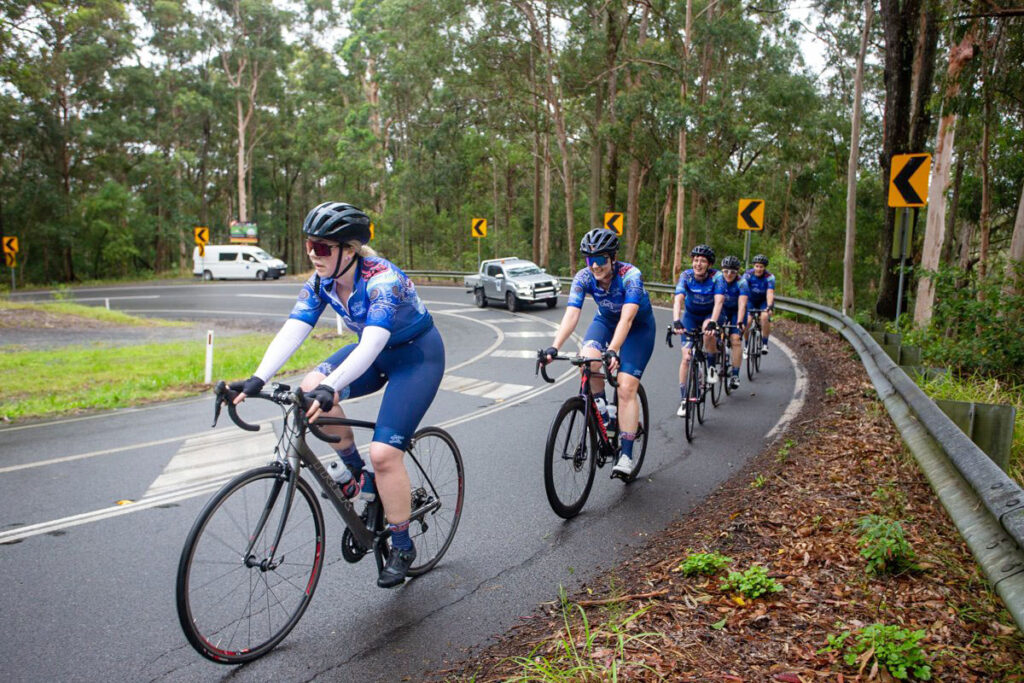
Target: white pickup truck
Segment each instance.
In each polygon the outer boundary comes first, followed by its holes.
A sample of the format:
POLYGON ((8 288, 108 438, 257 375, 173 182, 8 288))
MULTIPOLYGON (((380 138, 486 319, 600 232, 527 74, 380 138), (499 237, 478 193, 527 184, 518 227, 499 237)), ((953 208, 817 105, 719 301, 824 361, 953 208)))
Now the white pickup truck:
POLYGON ((560 285, 557 278, 547 273, 531 261, 514 257, 481 261, 479 272, 465 277, 464 284, 468 291, 473 292, 476 305, 482 308, 492 301, 503 301, 510 311, 516 311, 529 303, 545 303, 548 308, 554 308, 557 304, 560 285))

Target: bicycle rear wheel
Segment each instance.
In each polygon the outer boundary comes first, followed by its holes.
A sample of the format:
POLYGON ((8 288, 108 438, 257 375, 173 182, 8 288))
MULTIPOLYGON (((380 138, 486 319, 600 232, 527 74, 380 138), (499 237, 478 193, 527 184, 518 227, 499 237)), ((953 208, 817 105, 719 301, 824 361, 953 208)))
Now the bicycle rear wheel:
POLYGON ((440 427, 426 427, 416 432, 407 451, 409 461, 407 466, 412 486, 412 511, 409 531, 417 551, 417 559, 408 571, 410 576, 416 576, 432 569, 446 552, 456 532, 461 516, 464 494, 464 469, 460 451, 454 439, 440 427))
POLYGON ((731 371, 732 367, 731 362, 731 351, 732 343, 731 340, 725 346, 720 363, 720 381, 724 384, 724 388, 726 395, 730 395, 732 391, 730 385, 731 371))
POLYGON ((566 519, 571 518, 578 514, 587 499, 593 483, 596 465, 596 442, 587 425, 584 400, 577 396, 569 399, 561 406, 550 428, 544 456, 544 477, 545 489, 549 503, 556 514, 566 519))
POLYGON ((715 364, 715 368, 717 375, 717 381, 709 387, 713 406, 717 407, 720 403, 723 391, 724 377, 724 361, 725 353, 721 344, 719 344, 719 359, 715 364))
POLYGON ((646 451, 649 431, 649 414, 648 403, 645 391, 641 383, 637 389, 638 406, 640 411, 633 451, 633 456, 634 466, 632 471, 629 476, 622 478, 625 483, 629 483, 635 480, 638 476, 642 467, 646 451))
POLYGON ((760 347, 756 328, 751 329, 745 341, 746 359, 746 373, 749 380, 753 380, 755 372, 755 359, 760 353, 760 347))
POLYGON ((762 355, 761 350, 763 342, 763 334, 759 328, 756 330, 757 336, 755 348, 757 350, 756 354, 753 354, 755 371, 760 372, 761 358, 762 355))
POLYGON ((292 496, 282 465, 270 465, 240 474, 212 497, 195 522, 182 549, 176 584, 176 601, 180 624, 189 643, 203 656, 218 663, 235 664, 251 661, 269 652, 294 628, 307 607, 321 575, 324 556, 324 522, 321 507, 309 484, 298 475, 292 496), (282 531, 277 547, 271 548, 280 527, 282 531), (267 561, 273 549, 273 561, 267 561))

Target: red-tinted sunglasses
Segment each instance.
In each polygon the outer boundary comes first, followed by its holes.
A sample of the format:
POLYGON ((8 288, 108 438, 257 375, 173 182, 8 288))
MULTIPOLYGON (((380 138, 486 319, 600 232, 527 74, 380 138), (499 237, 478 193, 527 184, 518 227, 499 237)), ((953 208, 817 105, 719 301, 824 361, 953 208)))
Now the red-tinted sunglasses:
POLYGON ((326 257, 331 255, 333 249, 339 245, 334 243, 315 241, 308 239, 305 242, 307 252, 312 251, 317 256, 322 257, 326 257))

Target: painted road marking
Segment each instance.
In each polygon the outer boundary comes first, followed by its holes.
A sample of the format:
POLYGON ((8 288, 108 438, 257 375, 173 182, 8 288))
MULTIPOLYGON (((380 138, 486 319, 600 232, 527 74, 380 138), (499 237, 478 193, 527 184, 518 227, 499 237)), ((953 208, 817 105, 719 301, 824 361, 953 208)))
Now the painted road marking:
POLYGON ((551 335, 550 331, 518 331, 514 332, 507 332, 506 336, 510 338, 529 338, 550 337, 551 335))
POLYGON ((455 376, 446 374, 441 383, 440 389, 475 396, 479 396, 493 400, 505 400, 521 393, 531 390, 533 386, 499 382, 455 376))
POLYGON ((516 358, 524 358, 537 359, 537 350, 497 350, 492 353, 493 357, 516 358))
POLYGON ((219 431, 190 438, 182 445, 163 471, 149 487, 143 497, 147 499, 192 484, 218 479, 246 469, 262 466, 272 461, 278 437, 270 430, 250 435, 240 435, 237 430, 219 431))

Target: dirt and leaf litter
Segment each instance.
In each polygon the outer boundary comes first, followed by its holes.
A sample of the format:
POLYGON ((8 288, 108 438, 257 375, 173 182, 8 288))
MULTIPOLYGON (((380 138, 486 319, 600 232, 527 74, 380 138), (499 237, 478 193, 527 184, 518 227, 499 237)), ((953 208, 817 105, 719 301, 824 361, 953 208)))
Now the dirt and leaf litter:
POLYGON ((810 325, 779 320, 776 330, 799 355, 812 379, 804 411, 779 438, 693 512, 644 545, 631 560, 607 572, 563 600, 552 600, 484 649, 469 653, 469 658, 433 674, 438 679, 487 681, 506 680, 836 681, 897 680, 898 667, 882 665, 914 654, 928 667, 902 671, 906 680, 971 681, 1024 681, 1024 639, 994 593, 896 431, 858 359, 845 342, 810 325), (897 521, 913 552, 912 566, 895 573, 869 573, 857 521, 871 514, 897 521), (722 586, 730 572, 743 572, 756 564, 783 589, 751 598, 722 586), (850 647, 859 634, 885 626, 891 632, 920 638, 913 653, 890 641, 858 651, 850 647), (684 576, 679 567, 694 553, 713 553, 730 558, 729 565, 711 575, 684 576), (846 632, 851 633, 841 648, 828 648, 829 638, 840 643, 846 632), (883 660, 885 648, 895 649, 894 659, 883 660))

